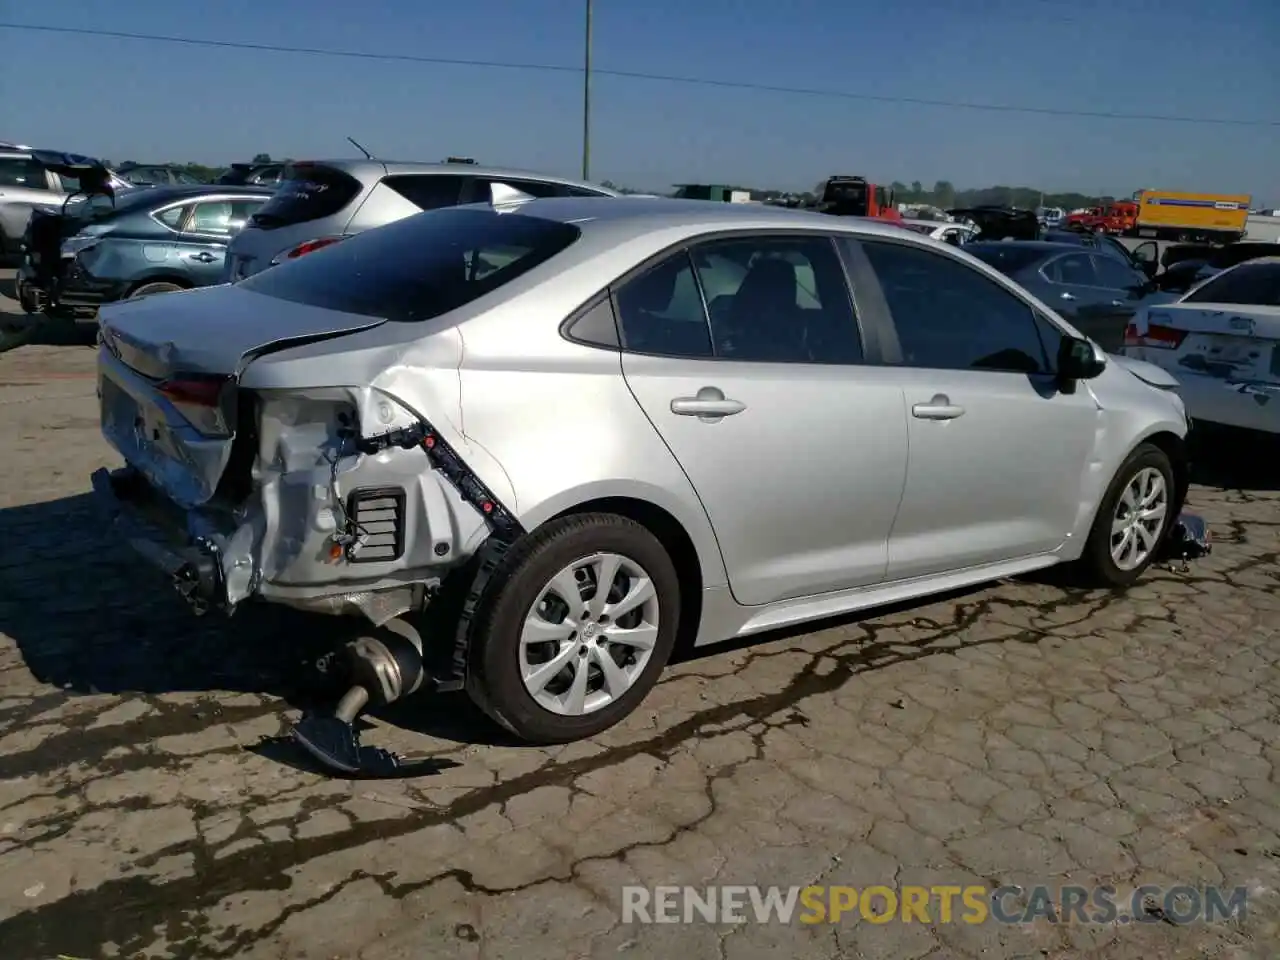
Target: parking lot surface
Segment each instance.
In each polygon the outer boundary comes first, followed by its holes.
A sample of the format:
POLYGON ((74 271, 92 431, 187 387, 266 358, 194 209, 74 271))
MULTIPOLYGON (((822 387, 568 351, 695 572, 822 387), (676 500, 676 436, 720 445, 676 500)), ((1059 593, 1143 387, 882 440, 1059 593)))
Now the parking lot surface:
POLYGON ((691 658, 674 667, 629 722, 589 742, 542 750, 509 743, 460 698, 430 699, 375 720, 365 739, 422 761, 411 779, 372 781, 336 780, 311 772, 281 736, 312 693, 299 666, 341 624, 246 608, 230 622, 189 617, 166 585, 100 532, 86 495, 90 470, 116 461, 97 434, 91 349, 26 345, 0 356, 0 760, 0 953, 4 960, 117 957, 338 958, 837 958, 1268 958, 1280 942, 1280 493, 1257 482, 1195 487, 1192 502, 1211 521, 1217 548, 1188 574, 1156 569, 1125 596, 1076 592, 1050 582, 1014 582, 691 658), (1146 884, 1245 887, 1248 913, 1230 922, 1180 923, 1154 909, 1148 923, 1058 924, 872 923, 847 917, 838 924, 621 924, 622 887, 675 884, 852 885, 1114 886, 1123 895, 1146 884))

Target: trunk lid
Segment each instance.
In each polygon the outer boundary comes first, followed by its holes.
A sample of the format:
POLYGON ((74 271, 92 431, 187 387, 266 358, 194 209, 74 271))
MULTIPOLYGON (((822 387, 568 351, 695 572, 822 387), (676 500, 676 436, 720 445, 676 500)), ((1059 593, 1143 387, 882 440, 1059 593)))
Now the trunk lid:
POLYGON ((253 293, 229 284, 209 288, 140 298, 102 307, 99 322, 103 343, 129 367, 148 378, 161 379, 178 374, 201 373, 237 377, 254 357, 281 349, 369 329, 387 322, 383 318, 333 311, 253 293))
POLYGON ((1150 306, 1137 317, 1132 332, 1134 343, 1149 347, 1154 344, 1173 351, 1178 366, 1186 370, 1223 378, 1233 382, 1280 383, 1280 306, 1180 302, 1150 306))
POLYGON ((106 306, 99 312, 100 343, 98 369, 102 432, 109 442, 156 486, 185 508, 205 503, 216 493, 239 434, 252 424, 252 398, 238 388, 239 377, 255 358, 277 351, 370 329, 386 322, 381 318, 351 314, 288 302, 226 285, 202 290, 157 295, 106 306))

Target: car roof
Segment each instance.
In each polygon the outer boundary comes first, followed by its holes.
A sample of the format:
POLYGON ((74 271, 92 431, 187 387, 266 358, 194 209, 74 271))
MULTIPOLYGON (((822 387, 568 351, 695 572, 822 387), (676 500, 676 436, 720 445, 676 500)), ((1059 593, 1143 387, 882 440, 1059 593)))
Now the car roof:
POLYGON ((638 235, 665 229, 686 227, 692 230, 712 232, 718 229, 789 229, 834 231, 901 239, 905 231, 898 225, 861 217, 839 217, 814 211, 759 204, 740 204, 717 201, 621 196, 596 198, 539 198, 518 204, 517 208, 521 214, 577 225, 589 229, 594 225, 605 225, 638 235))
POLYGON ((332 167, 359 178, 410 173, 492 177, 505 177, 586 186, 607 191, 609 189, 585 181, 516 168, 484 166, 478 164, 416 161, 400 161, 376 159, 348 159, 293 160, 289 164, 332 167))

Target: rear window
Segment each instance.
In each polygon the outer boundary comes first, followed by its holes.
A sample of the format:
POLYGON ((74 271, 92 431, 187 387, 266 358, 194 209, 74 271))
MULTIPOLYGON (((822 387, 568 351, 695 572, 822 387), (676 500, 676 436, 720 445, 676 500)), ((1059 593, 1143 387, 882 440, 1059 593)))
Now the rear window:
POLYGON ((399 322, 418 322, 439 317, 479 298, 554 257, 578 239, 581 230, 569 224, 510 213, 454 208, 419 214, 364 233, 240 281, 240 287, 282 300, 399 322))
POLYGON ((296 164, 287 168, 283 178, 275 193, 252 219, 251 225, 261 229, 271 229, 305 223, 336 214, 361 192, 361 182, 343 171, 325 165, 309 164, 296 164))
POLYGON ((1219 303, 1226 304, 1280 306, 1280 263, 1246 263, 1209 281, 1182 300, 1188 303, 1219 303))
POLYGON ((1043 254, 1040 250, 1013 244, 993 244, 969 243, 964 246, 964 250, 1006 275, 1023 269, 1030 266, 1042 258, 1043 254))

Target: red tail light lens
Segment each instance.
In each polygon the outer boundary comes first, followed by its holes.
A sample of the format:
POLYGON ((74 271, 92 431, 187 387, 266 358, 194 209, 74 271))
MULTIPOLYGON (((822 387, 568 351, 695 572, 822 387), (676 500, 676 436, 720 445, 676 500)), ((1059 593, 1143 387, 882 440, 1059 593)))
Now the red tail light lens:
POLYGON ((1144 331, 1140 332, 1138 325, 1131 322, 1126 330, 1123 344, 1127 347, 1143 347, 1163 349, 1176 349, 1180 347, 1187 335, 1187 331, 1150 323, 1144 331))
POLYGON ((300 244, 291 250, 285 255, 285 259, 295 259, 317 251, 340 241, 345 238, 338 236, 318 238, 300 244))
POLYGON ((231 380, 226 377, 178 376, 159 384, 159 391, 195 429, 207 436, 229 436, 230 432, 220 404, 224 389, 231 380))

